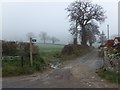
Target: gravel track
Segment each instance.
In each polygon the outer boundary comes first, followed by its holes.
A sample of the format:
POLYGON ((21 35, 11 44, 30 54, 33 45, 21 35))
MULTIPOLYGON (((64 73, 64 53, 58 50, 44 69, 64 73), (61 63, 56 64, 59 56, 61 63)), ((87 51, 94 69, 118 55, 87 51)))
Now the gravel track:
POLYGON ((42 73, 36 73, 32 75, 21 76, 15 77, 9 77, 3 78, 3 88, 116 88, 120 85, 116 84, 114 84, 102 79, 95 73, 96 69, 101 68, 103 64, 102 59, 98 57, 98 51, 96 49, 91 52, 80 58, 78 58, 74 60, 67 61, 60 67, 55 69, 51 69, 46 71, 42 73))

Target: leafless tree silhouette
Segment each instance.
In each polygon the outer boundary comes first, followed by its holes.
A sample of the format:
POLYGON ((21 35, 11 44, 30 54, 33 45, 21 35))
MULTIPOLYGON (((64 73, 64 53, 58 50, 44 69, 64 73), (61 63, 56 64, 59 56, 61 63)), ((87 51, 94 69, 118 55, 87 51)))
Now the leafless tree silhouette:
POLYGON ((93 20, 97 21, 101 23, 104 22, 105 18, 106 20, 105 12, 101 6, 96 4, 93 4, 89 1, 79 0, 81 1, 76 1, 70 4, 66 9, 68 12, 68 16, 70 20, 70 22, 74 23, 78 23, 79 25, 76 26, 80 26, 82 31, 81 40, 82 38, 81 43, 81 44, 85 45, 87 44, 86 31, 85 26, 93 20))

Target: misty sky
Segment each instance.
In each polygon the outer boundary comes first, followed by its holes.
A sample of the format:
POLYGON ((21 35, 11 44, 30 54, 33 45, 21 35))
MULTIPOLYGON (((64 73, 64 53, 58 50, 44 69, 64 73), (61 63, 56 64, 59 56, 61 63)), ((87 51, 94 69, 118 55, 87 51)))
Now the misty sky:
MULTIPOLYGON (((26 34, 29 32, 34 32, 36 36, 42 31, 46 32, 50 35, 48 36, 54 36, 60 39, 62 43, 63 42, 65 41, 67 42, 69 41, 69 37, 70 37, 68 30, 70 26, 69 24, 70 24, 68 19, 67 17, 67 13, 65 10, 65 8, 71 3, 69 2, 7 2, 2 4, 2 39, 9 40, 26 40, 26 34)), ((113 35, 118 33, 118 7, 117 2, 113 2, 113 1, 111 2, 97 2, 97 4, 99 4, 103 7, 106 12, 107 17, 106 22, 100 25, 100 31, 102 31, 103 30, 106 34, 107 32, 107 24, 111 25, 110 26, 110 35, 113 35)), ((96 3, 95 1, 94 3, 96 3)))

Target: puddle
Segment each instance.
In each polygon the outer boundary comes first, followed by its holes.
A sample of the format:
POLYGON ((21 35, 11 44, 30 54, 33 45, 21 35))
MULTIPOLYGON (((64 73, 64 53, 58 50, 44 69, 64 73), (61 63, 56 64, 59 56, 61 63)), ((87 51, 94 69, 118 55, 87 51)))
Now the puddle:
POLYGON ((61 63, 56 64, 54 65, 55 64, 50 64, 50 66, 52 69, 56 69, 60 67, 61 63))
POLYGON ((71 66, 67 66, 62 69, 71 69, 73 67, 71 66))

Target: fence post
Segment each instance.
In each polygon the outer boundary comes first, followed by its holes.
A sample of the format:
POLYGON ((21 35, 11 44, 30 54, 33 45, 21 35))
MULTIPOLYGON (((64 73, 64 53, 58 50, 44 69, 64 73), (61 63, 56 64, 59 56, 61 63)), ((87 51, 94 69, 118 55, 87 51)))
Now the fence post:
POLYGON ((23 56, 21 56, 21 65, 23 68, 23 56))

